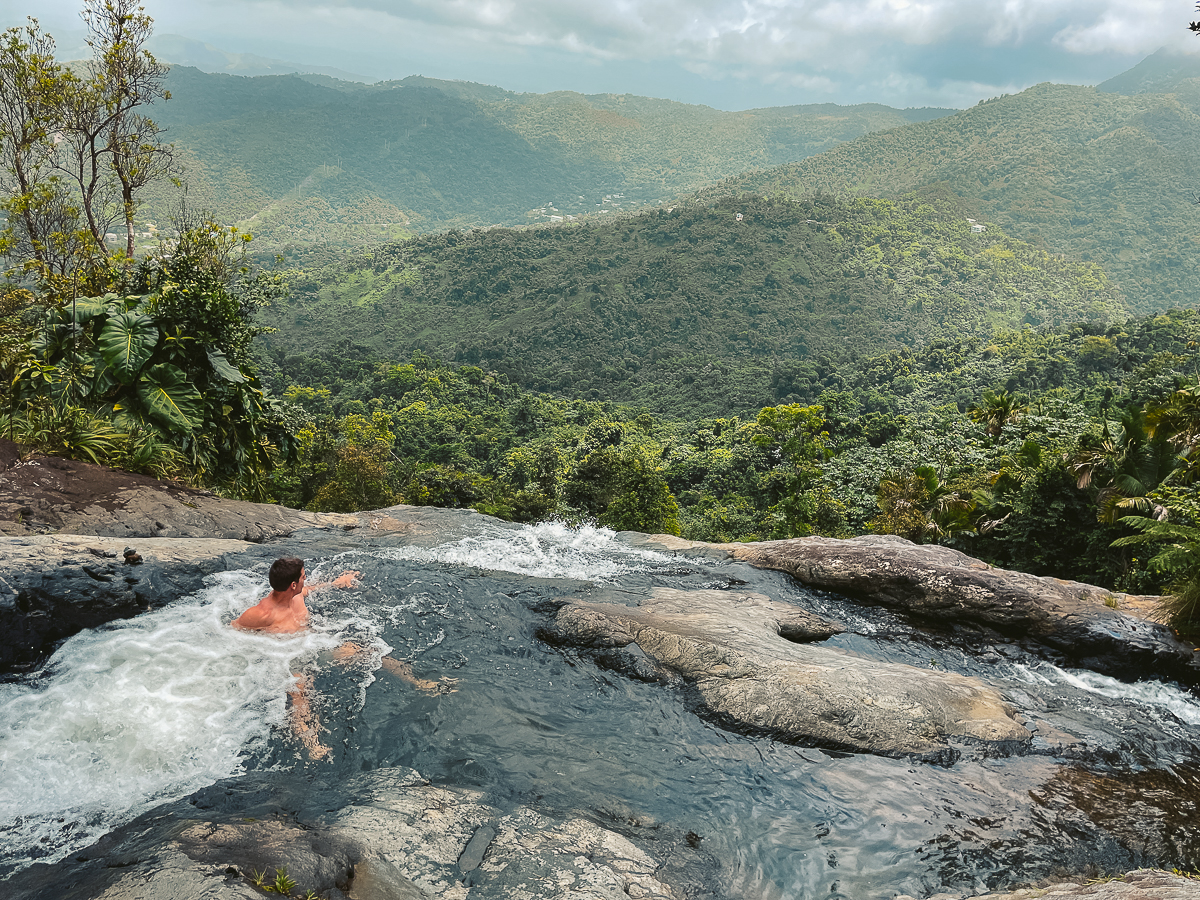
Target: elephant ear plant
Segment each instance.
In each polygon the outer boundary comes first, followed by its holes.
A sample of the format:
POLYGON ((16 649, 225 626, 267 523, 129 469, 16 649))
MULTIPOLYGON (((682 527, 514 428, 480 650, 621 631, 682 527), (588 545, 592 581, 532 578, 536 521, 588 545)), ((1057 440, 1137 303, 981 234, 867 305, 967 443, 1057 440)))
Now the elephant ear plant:
POLYGON ((41 339, 33 344, 41 365, 53 368, 51 383, 58 385, 65 398, 104 411, 118 428, 128 429, 148 423, 166 434, 180 437, 192 434, 203 422, 203 399, 188 374, 191 337, 170 335, 148 314, 150 297, 109 294, 49 310, 41 339))
POLYGON ((160 278, 154 291, 83 298, 51 308, 14 381, 15 392, 26 409, 82 410, 132 441, 131 457, 153 445, 167 445, 197 480, 256 499, 276 456, 290 448, 277 405, 266 395, 248 363, 248 342, 255 330, 223 284, 184 284, 160 278))

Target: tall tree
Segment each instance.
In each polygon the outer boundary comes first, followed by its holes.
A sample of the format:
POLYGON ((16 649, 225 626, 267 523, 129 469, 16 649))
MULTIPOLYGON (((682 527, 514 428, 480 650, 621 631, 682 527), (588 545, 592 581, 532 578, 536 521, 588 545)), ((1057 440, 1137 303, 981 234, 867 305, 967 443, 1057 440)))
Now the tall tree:
POLYGON ((104 237, 117 222, 124 226, 126 258, 133 258, 136 215, 144 186, 173 172, 172 147, 162 141, 162 131, 143 111, 156 100, 170 97, 163 85, 168 68, 144 49, 154 22, 134 0, 84 0, 83 14, 93 55, 78 75, 54 62, 54 40, 41 32, 36 20, 0 34, 0 176, 6 189, 0 207, 8 215, 0 249, 21 268, 35 269, 45 283, 81 267, 99 269, 108 255, 104 237))
POLYGON ((998 440, 1005 425, 1017 422, 1025 409, 1016 397, 1006 391, 994 392, 989 390, 984 392, 982 400, 970 410, 971 419, 985 426, 985 432, 994 439, 998 440))
POLYGON ((138 204, 138 191, 152 180, 170 174, 174 169, 172 148, 161 140, 162 129, 138 110, 160 99, 170 99, 164 85, 169 67, 157 61, 145 47, 153 29, 153 20, 135 0, 85 0, 83 15, 89 31, 88 43, 94 53, 89 66, 94 97, 103 112, 101 149, 115 182, 119 213, 124 222, 127 241, 126 256, 132 258, 134 250, 134 218, 138 204))
POLYGON ((56 173, 56 144, 62 140, 62 109, 67 96, 68 74, 54 60, 54 38, 42 32, 36 19, 30 18, 26 26, 7 29, 0 36, 0 193, 0 208, 8 215, 0 240, 0 248, 16 265, 46 273, 65 274, 76 248, 71 240, 77 209, 71 204, 56 173))
POLYGON ((1140 407, 1133 406, 1125 411, 1117 428, 1110 430, 1107 420, 1101 436, 1084 436, 1069 463, 1079 488, 1098 487, 1097 516, 1099 522, 1112 524, 1119 516, 1119 512, 1133 509, 1160 517, 1164 510, 1147 496, 1178 464, 1166 432, 1160 428, 1157 432, 1148 430, 1146 416, 1140 407))

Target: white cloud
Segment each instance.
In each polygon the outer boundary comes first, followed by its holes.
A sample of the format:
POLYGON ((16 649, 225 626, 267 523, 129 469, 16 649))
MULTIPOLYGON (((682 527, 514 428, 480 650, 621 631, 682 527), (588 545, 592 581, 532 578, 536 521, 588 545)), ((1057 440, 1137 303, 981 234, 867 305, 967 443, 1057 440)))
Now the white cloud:
MULTIPOLYGON (((631 58, 657 58, 665 55, 692 58, 756 58, 771 62, 818 63, 826 50, 854 41, 899 43, 921 47, 953 40, 992 46, 1056 39, 1068 52, 1133 51, 1152 50, 1182 31, 1189 10, 1175 0, 1135 0, 1131 2, 1076 0, 798 0, 492 0, 346 0, 332 7, 343 14, 355 9, 374 11, 400 21, 443 27, 487 30, 494 41, 556 46, 631 58)), ((293 0, 276 4, 300 15, 329 4, 293 0)))
POLYGON ((1115 5, 1086 21, 1069 24, 1053 37, 1055 43, 1072 53, 1091 54, 1108 52, 1149 53, 1163 46, 1187 48, 1197 39, 1185 29, 1191 10, 1179 3, 1162 0, 1142 0, 1131 8, 1115 5))
MULTIPOLYGON (((246 23, 269 23, 289 33, 318 28, 338 33, 370 22, 369 41, 386 32, 433 29, 469 34, 488 43, 551 47, 610 58, 714 60, 771 66, 794 64, 829 66, 855 46, 903 45, 918 47, 954 42, 994 47, 1044 41, 1071 53, 1150 52, 1164 44, 1186 42, 1186 22, 1191 10, 1178 0, 1058 0, 336 0, 250 0, 236 4, 219 0, 146 0, 147 11, 162 23, 223 23, 232 30, 246 23)), ((28 0, 0 0, 0 14, 10 21, 35 12, 50 20, 77 19, 78 0, 39 0, 36 11, 28 0)))
MULTIPOLYGON (((436 69, 440 77, 484 78, 502 84, 515 70, 582 65, 581 71, 614 72, 620 66, 665 67, 723 85, 756 83, 770 90, 893 102, 961 96, 988 85, 1020 88, 1033 82, 1099 71, 1092 59, 1148 54, 1166 44, 1200 51, 1200 37, 1191 40, 1185 26, 1194 13, 1186 0, 736 0, 144 0, 160 31, 201 37, 227 49, 279 56, 295 48, 309 54, 302 60, 391 78, 436 69), (888 91, 876 98, 862 95, 867 89, 888 91)), ((77 0, 0 0, 0 15, 11 21, 23 17, 22 4, 36 2, 45 18, 69 19, 77 27, 77 0)))

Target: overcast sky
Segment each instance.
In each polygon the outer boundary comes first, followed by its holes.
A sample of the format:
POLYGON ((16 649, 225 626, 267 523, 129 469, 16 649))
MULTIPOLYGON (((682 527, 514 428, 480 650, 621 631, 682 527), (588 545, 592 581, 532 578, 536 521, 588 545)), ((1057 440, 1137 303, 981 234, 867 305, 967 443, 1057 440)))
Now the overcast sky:
MULTIPOLYGON (((895 106, 966 106, 1043 81, 1094 84, 1125 70, 1161 47, 1200 52, 1200 39, 1185 28, 1197 16, 1192 0, 688 0, 178 0, 144 0, 159 34, 177 34, 207 42, 223 50, 337 68, 372 78, 399 78, 412 74, 496 84, 512 90, 636 93, 731 109, 813 102, 880 102, 895 106)), ((0 0, 0 26, 18 24, 32 14, 64 45, 78 43, 80 0, 0 0)))

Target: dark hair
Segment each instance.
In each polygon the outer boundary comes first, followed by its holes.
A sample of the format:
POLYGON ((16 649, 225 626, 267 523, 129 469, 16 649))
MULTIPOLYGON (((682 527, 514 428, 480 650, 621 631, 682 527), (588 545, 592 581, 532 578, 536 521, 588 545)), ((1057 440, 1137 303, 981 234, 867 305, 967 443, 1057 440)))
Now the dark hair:
POLYGON ((269 571, 269 583, 273 590, 280 591, 285 590, 300 579, 301 574, 304 569, 304 563, 302 559, 291 557, 282 557, 273 562, 269 571))

